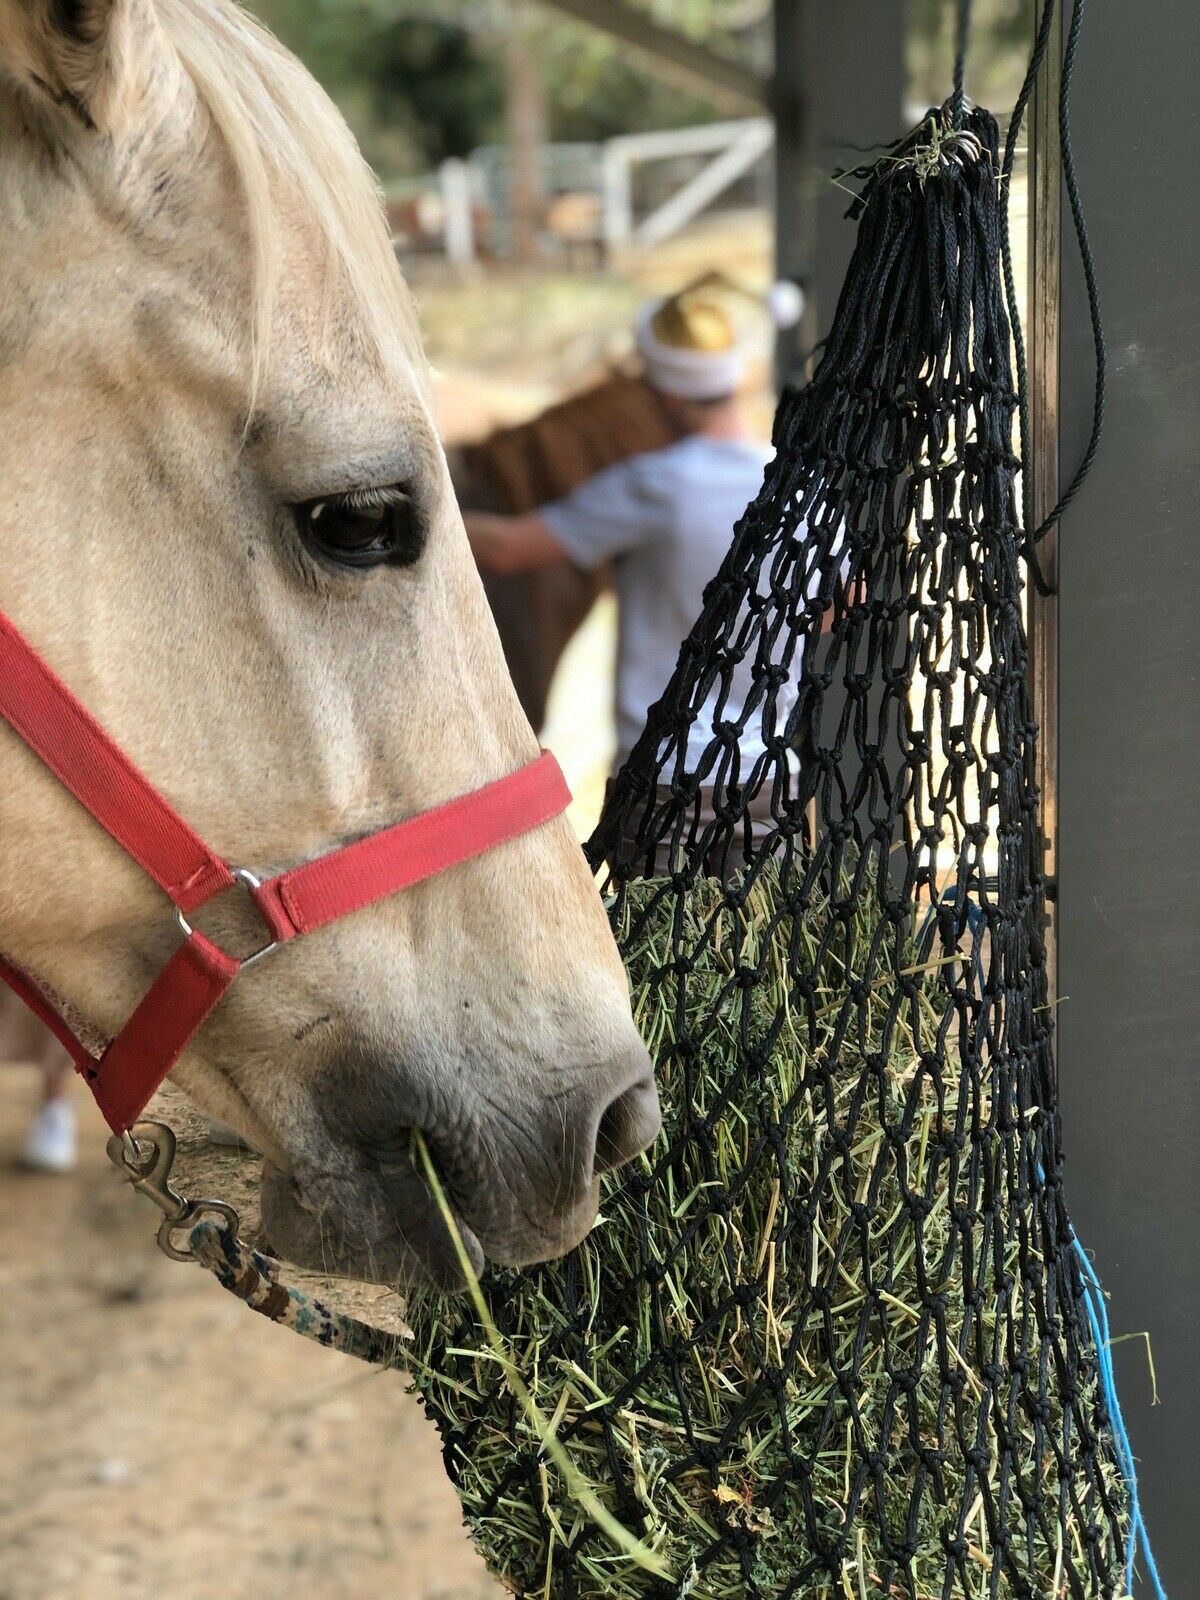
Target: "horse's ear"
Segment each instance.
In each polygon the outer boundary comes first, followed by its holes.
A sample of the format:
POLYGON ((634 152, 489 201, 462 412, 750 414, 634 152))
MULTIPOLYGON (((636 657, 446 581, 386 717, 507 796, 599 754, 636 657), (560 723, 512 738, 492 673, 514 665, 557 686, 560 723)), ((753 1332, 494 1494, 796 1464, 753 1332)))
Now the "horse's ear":
POLYGON ((76 116, 84 126, 116 135, 141 120, 156 82, 161 82, 166 45, 150 0, 0 0, 0 66, 34 92, 76 116))

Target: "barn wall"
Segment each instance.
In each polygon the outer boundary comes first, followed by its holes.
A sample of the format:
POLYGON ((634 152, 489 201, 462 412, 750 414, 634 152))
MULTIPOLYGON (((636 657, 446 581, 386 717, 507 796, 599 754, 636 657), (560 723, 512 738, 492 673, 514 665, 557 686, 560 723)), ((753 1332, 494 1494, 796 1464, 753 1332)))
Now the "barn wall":
MULTIPOLYGON (((1200 499, 1200 261, 1196 237, 1200 195, 1195 154, 1195 64, 1200 58, 1200 12, 1191 0, 1162 0, 1143 15, 1127 5, 1088 7, 1072 102, 1076 153, 1100 282, 1112 366, 1107 427, 1097 466, 1061 528, 1059 626, 1059 989, 1059 1064, 1066 1141, 1068 1202, 1108 1291, 1114 1333, 1149 1329, 1163 1404, 1151 1409, 1144 1347, 1132 1341, 1116 1349, 1118 1375, 1141 1475, 1146 1513, 1169 1593, 1195 1593, 1200 1434, 1196 1353, 1200 1331, 1200 499)), ((1061 383, 1063 475, 1079 460, 1088 421, 1093 358, 1081 278, 1064 214, 1061 383)))

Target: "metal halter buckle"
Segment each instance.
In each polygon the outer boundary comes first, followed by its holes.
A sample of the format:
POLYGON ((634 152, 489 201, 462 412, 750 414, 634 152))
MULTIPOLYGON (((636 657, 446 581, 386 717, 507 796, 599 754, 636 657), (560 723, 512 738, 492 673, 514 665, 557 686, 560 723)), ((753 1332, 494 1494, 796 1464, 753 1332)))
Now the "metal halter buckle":
POLYGON ((177 1148, 174 1133, 167 1125, 153 1121, 138 1121, 131 1130, 110 1137, 106 1146, 108 1156, 134 1188, 151 1200, 164 1215, 156 1235, 159 1248, 170 1258, 181 1261, 192 1260, 191 1250, 177 1248, 171 1237, 175 1232, 194 1223, 204 1213, 215 1213, 232 1234, 236 1234, 239 1224, 238 1214, 230 1205, 212 1199, 188 1200, 172 1188, 169 1179, 177 1148))
MULTIPOLYGON (((248 869, 232 866, 229 870, 231 876, 246 889, 248 896, 258 909, 257 904, 254 900, 254 892, 262 887, 262 880, 248 869)), ((245 969, 255 964, 279 948, 280 941, 272 937, 262 948, 239 960, 240 968, 245 969)), ((190 938, 196 931, 181 909, 175 906, 175 919, 185 938, 190 938)))

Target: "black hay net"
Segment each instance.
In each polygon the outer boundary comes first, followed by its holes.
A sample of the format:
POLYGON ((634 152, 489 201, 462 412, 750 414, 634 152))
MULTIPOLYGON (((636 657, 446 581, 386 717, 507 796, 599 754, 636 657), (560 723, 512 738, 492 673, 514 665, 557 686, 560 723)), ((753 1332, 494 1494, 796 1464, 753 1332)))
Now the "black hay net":
POLYGON ((1126 1516, 1064 1199, 1048 998, 1036 751, 1023 620, 1025 590, 996 124, 974 111, 956 136, 941 121, 866 176, 855 255, 815 377, 780 404, 773 460, 591 841, 664 1095, 665 1135, 644 1160, 609 1183, 600 1228, 565 1264, 487 1280, 498 1328, 583 1476, 618 1519, 661 1556, 670 1577, 645 1573, 582 1511, 500 1368, 462 1355, 480 1343, 469 1311, 431 1341, 429 1368, 456 1375, 467 1397, 443 1427, 448 1462, 485 1551, 519 1593, 576 1600, 640 1596, 927 1600, 1120 1596, 1126 1516))

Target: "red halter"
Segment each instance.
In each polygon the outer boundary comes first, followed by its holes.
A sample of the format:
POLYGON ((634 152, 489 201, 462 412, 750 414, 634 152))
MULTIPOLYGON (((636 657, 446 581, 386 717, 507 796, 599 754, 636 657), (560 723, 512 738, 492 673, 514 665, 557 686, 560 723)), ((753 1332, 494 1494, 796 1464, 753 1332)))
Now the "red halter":
POLYGON ((531 831, 564 810, 571 796, 555 759, 548 751, 516 773, 263 882, 245 869, 231 867, 206 845, 130 760, 0 612, 0 715, 120 846, 146 871, 172 901, 184 939, 119 1033, 98 1059, 91 1054, 28 976, 0 958, 0 978, 49 1026, 71 1055, 114 1133, 128 1130, 240 970, 289 941, 531 831), (244 960, 230 956, 187 922, 202 905, 239 882, 246 888, 271 936, 262 949, 244 960))

